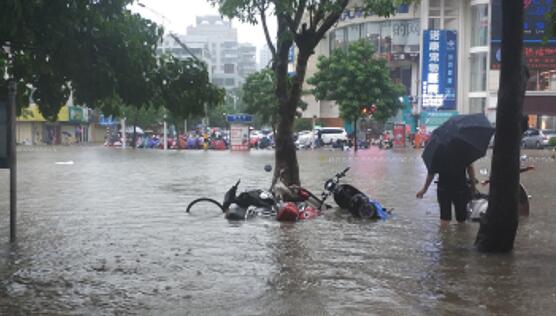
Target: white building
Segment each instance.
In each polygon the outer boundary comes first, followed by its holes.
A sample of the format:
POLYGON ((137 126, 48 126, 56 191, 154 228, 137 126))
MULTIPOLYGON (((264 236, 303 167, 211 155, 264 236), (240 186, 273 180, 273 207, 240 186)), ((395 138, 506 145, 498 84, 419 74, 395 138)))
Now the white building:
POLYGON ((257 71, 257 64, 256 57, 257 49, 254 45, 247 43, 240 43, 238 51, 239 56, 238 65, 238 71, 240 76, 245 79, 251 74, 257 71))
POLYGON ((259 55, 259 67, 258 69, 260 70, 266 67, 270 67, 272 65, 270 65, 272 58, 272 54, 267 44, 260 50, 259 55))
POLYGON ((211 60, 213 68, 213 72, 212 81, 216 84, 227 89, 235 88, 240 86, 243 80, 239 73, 239 47, 237 39, 237 30, 233 28, 229 20, 223 20, 220 16, 212 15, 200 16, 196 18, 196 25, 187 27, 187 33, 184 37, 187 42, 201 42, 206 43, 211 55, 211 60))
MULTIPOLYGON (((397 14, 387 19, 374 16, 365 16, 355 8, 354 2, 316 48, 315 53, 309 61, 306 78, 310 78, 316 71, 316 62, 319 55, 329 56, 331 49, 346 48, 349 43, 364 38, 374 44, 379 56, 388 59, 393 79, 406 86, 406 93, 413 101, 413 112, 421 114, 421 124, 426 123, 427 117, 456 113, 485 113, 491 121, 495 123, 499 77, 499 51, 501 35, 500 0, 421 0, 418 5, 401 6, 397 14)), ((524 112, 530 116, 530 125, 542 128, 556 128, 556 41, 550 41, 545 47, 540 44, 544 31, 544 15, 551 4, 547 1, 533 1, 526 6, 525 40, 525 55, 531 74, 524 105, 524 112)), ((332 101, 317 101, 311 96, 305 96, 303 100, 309 104, 304 117, 334 118, 339 116, 338 106, 332 101)))

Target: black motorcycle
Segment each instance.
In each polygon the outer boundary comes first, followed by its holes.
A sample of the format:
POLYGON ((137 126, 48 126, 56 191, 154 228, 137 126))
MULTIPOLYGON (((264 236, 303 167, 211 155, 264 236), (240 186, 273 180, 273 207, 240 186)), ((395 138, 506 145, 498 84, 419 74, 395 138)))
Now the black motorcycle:
POLYGON ((347 209, 355 218, 374 219, 387 219, 389 212, 381 204, 376 201, 370 199, 367 195, 351 185, 347 184, 340 184, 340 179, 344 177, 350 168, 349 167, 326 181, 324 185, 324 190, 322 194, 322 206, 327 198, 331 195, 333 195, 334 201, 343 209, 347 209))
POLYGON ((276 215, 276 207, 277 203, 274 196, 271 192, 259 189, 242 192, 237 196, 237 190, 240 183, 239 179, 226 193, 222 204, 211 198, 199 198, 191 202, 187 207, 186 212, 189 213, 193 205, 203 201, 212 203, 218 206, 225 214, 225 218, 231 220, 244 220, 259 215, 276 215))

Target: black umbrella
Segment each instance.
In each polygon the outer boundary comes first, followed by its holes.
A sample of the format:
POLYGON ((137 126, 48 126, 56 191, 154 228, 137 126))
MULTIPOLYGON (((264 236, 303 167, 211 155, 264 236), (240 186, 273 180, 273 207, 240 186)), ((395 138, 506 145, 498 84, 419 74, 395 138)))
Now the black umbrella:
POLYGON ((433 173, 454 168, 465 167, 485 155, 491 138, 495 130, 491 125, 487 118, 482 114, 473 114, 469 115, 459 115, 451 118, 434 130, 428 143, 423 152, 422 157, 427 167, 428 171, 433 173))

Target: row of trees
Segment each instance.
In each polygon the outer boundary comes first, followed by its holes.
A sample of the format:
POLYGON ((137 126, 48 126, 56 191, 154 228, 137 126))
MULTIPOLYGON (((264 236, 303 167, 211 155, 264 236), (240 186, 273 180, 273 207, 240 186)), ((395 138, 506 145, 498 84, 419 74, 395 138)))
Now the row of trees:
MULTIPOLYGON (((175 118, 183 118, 204 113, 206 106, 211 107, 223 103, 224 91, 210 83, 205 64, 196 59, 179 60, 171 56, 157 56, 156 49, 163 35, 163 29, 151 21, 131 12, 128 8, 133 0, 59 0, 41 1, 5 0, 0 3, 0 46, 0 66, 7 71, 9 78, 18 84, 18 110, 26 106, 31 95, 43 115, 50 120, 55 120, 60 109, 72 94, 76 103, 99 109, 106 114, 121 114, 123 104, 136 109, 165 107, 175 118)), ((0 92, 5 93, 9 80, 0 78, 0 92)))

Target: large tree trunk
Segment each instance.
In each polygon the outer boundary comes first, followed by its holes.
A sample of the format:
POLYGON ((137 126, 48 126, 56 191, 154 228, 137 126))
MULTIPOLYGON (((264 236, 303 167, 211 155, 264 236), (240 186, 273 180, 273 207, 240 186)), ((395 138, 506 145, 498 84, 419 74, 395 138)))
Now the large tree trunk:
MULTIPOLYGON (((281 170, 284 170, 281 175, 284 182, 289 185, 294 184, 300 185, 299 171, 293 134, 293 128, 297 107, 301 98, 302 88, 306 71, 307 61, 311 53, 300 51, 297 61, 296 69, 296 73, 290 88, 286 98, 280 98, 280 103, 279 120, 277 130, 275 157, 276 162, 275 177, 280 175, 281 170)), ((287 62, 286 64, 286 77, 287 75, 287 62)))
MULTIPOLYGON (((277 127, 275 157, 275 170, 273 183, 279 176, 288 185, 295 184, 300 185, 299 168, 293 134, 293 126, 297 107, 301 98, 302 88, 308 59, 312 51, 300 47, 298 53, 296 71, 291 83, 288 82, 288 58, 289 50, 292 45, 292 40, 279 40, 277 51, 277 59, 275 62, 274 67, 276 78, 276 92, 279 102, 279 118, 277 127)), ((287 27, 285 22, 278 17, 278 34, 287 27)))
POLYGON ((476 245, 480 251, 489 252, 507 252, 512 250, 518 226, 518 212, 520 139, 522 130, 521 123, 526 71, 523 64, 522 54, 523 44, 523 25, 524 17, 523 0, 503 0, 502 5, 502 57, 496 121, 496 134, 491 168, 492 170, 489 197, 489 206, 486 214, 482 221, 476 240, 476 245))

